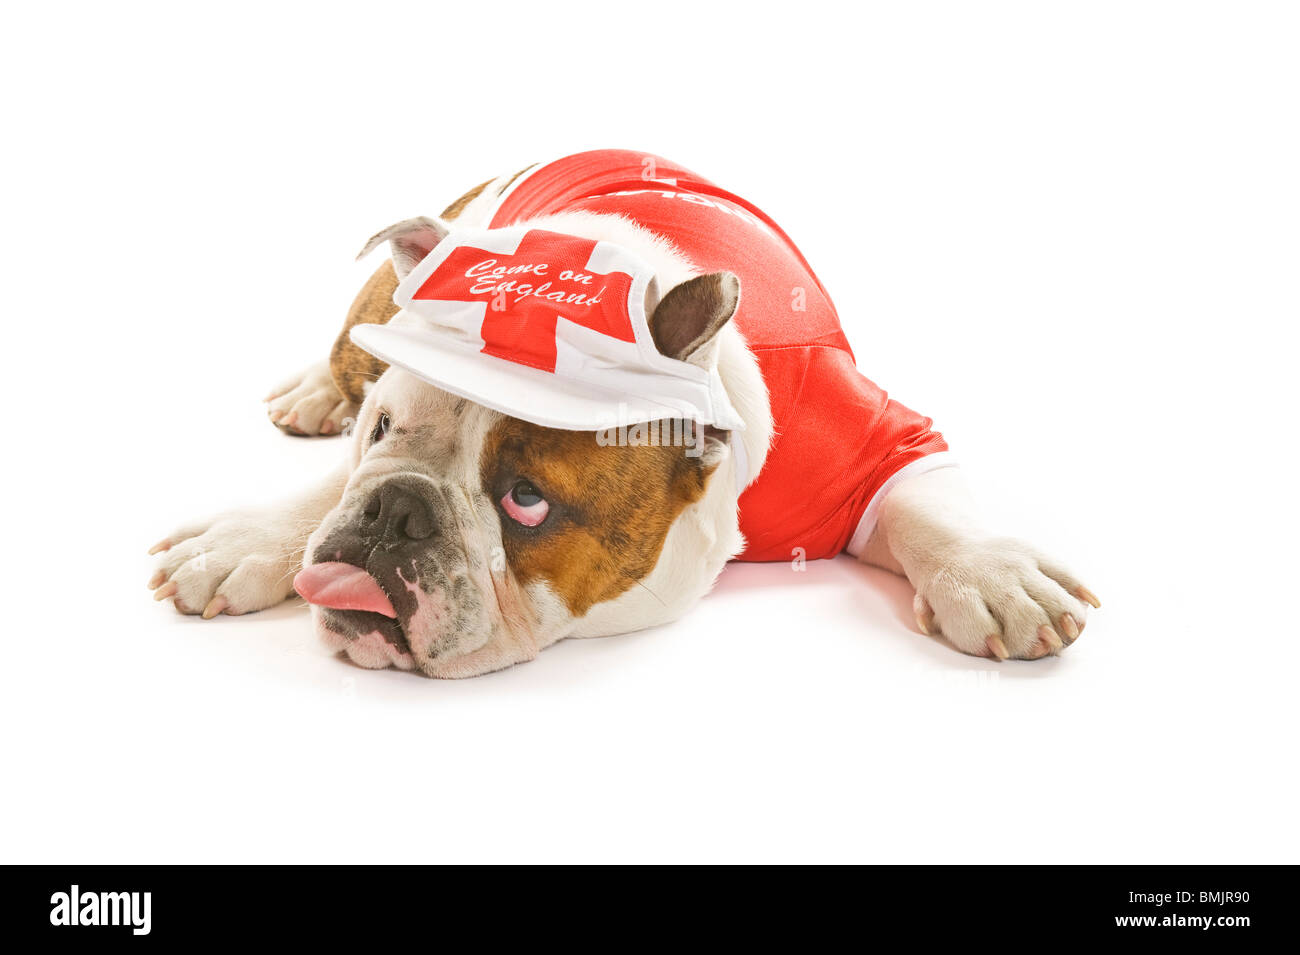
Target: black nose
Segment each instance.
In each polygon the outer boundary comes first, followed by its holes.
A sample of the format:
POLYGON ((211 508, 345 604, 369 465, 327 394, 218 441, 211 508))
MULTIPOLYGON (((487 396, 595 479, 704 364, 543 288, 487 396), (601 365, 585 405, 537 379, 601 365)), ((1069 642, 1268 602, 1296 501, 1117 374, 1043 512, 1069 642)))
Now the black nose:
POLYGON ((419 491, 397 478, 386 482, 373 492, 363 512, 362 520, 367 530, 379 533, 387 539, 422 540, 434 535, 435 525, 431 508, 419 491))

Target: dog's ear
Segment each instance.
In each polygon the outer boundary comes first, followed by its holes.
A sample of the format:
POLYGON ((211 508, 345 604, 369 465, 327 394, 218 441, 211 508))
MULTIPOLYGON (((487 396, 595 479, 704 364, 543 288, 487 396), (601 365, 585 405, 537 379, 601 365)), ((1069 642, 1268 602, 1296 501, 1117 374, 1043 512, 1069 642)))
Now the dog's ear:
POLYGON ((649 321, 652 337, 659 351, 666 356, 708 368, 713 367, 717 360, 717 334, 733 316, 739 303, 740 287, 739 279, 732 273, 724 271, 698 276, 672 288, 655 307, 649 321))
POLYGON ((449 232, 448 226, 439 220, 423 216, 405 220, 388 227, 371 237, 358 255, 359 260, 385 241, 390 243, 394 267, 399 279, 403 279, 449 232))
MULTIPOLYGON (((740 281, 733 273, 724 271, 699 276, 677 285, 654 305, 649 320, 652 337, 658 350, 664 355, 711 370, 718 362, 718 333, 734 315, 739 303, 740 281)), ((711 472, 730 452, 730 432, 711 427, 697 425, 701 452, 700 463, 711 472)))

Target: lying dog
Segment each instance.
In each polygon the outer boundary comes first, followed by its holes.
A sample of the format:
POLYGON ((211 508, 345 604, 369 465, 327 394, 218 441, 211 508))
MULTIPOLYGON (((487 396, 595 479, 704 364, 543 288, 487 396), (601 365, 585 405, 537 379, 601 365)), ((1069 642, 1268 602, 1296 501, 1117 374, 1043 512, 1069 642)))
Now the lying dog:
POLYGON ((393 255, 362 288, 328 362, 312 367, 270 396, 270 419, 287 432, 310 435, 352 432, 348 466, 285 506, 231 514, 178 530, 154 547, 165 554, 150 585, 182 613, 240 614, 275 605, 296 589, 312 604, 315 627, 327 644, 366 668, 393 666, 437 677, 467 677, 525 661, 561 638, 623 633, 675 619, 707 592, 728 560, 800 560, 849 554, 907 577, 914 587, 917 625, 971 655, 1034 659, 1057 653, 1077 639, 1096 597, 1067 571, 1024 544, 979 530, 941 435, 858 373, 829 298, 789 238, 756 207, 665 159, 631 152, 597 150, 481 184, 434 218, 409 219, 377 234, 362 253, 388 241, 393 255), (608 425, 594 428, 590 412, 603 403, 612 412, 608 425))

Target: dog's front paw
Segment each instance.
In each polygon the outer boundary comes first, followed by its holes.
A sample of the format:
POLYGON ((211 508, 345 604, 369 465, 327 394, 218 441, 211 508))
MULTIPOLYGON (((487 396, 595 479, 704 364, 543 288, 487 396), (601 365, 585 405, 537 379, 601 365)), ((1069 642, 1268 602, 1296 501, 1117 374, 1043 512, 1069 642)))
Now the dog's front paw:
POLYGON ((161 553, 157 571, 148 583, 157 601, 173 597, 176 610, 185 614, 201 614, 207 620, 221 613, 236 615, 263 609, 282 602, 292 591, 292 577, 300 561, 297 555, 285 553, 284 536, 267 515, 230 515, 207 524, 193 525, 175 532, 154 546, 149 553, 161 553))
POLYGON ((281 383, 267 398, 268 416, 272 423, 287 433, 304 436, 340 434, 356 416, 359 406, 344 398, 334 383, 328 362, 320 362, 281 383))
POLYGON ((1020 541, 996 538, 962 542, 952 547, 913 581, 917 589, 914 606, 919 627, 927 634, 942 635, 964 653, 1001 659, 1035 659, 1059 652, 1078 638, 1086 623, 1086 605, 1100 607, 1097 597, 1065 569, 1020 541))

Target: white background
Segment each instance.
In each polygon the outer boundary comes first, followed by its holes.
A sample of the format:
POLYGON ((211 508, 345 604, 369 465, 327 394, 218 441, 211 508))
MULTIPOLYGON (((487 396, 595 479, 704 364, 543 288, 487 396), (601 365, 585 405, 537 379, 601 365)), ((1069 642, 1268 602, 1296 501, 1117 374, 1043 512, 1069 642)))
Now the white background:
POLYGON ((1289 4, 1194 3, 572 4, 23 4, 8 12, 0 52, 6 381, 2 755, 2 861, 780 861, 1296 862, 1295 339, 1300 243, 1298 18, 1289 4), (259 400, 276 379, 326 352, 356 289, 377 263, 351 260, 369 234, 400 217, 435 212, 471 185, 539 159, 605 145, 668 155, 761 205, 796 238, 832 293, 865 372, 943 429, 994 522, 1070 562, 1104 601, 1079 644, 1058 660, 1003 664, 963 657, 914 631, 907 583, 840 558, 795 574, 785 565, 730 567, 713 595, 682 622, 647 633, 559 646, 508 672, 456 684, 354 668, 316 646, 300 601, 250 617, 202 622, 149 600, 147 547, 181 520, 294 490, 342 454, 339 440, 291 440, 267 425, 259 400))

